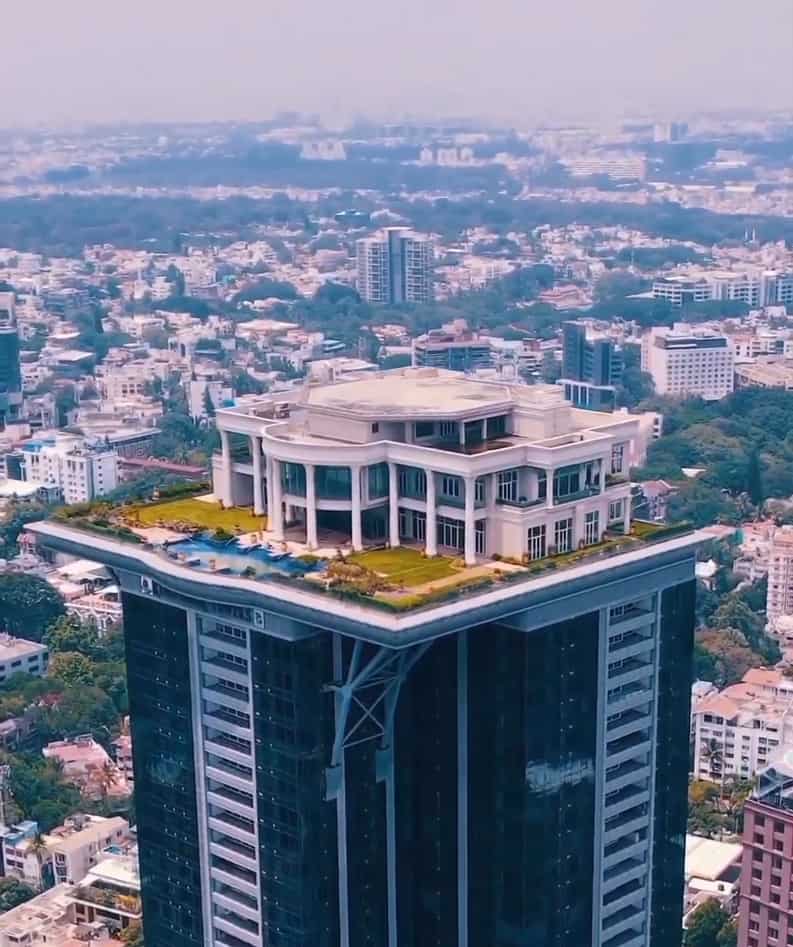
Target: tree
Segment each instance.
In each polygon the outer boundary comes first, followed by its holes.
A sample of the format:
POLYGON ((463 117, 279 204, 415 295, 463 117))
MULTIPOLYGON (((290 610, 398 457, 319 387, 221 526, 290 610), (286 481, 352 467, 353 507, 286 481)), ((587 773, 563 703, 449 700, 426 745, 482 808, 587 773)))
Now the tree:
POLYGON ((12 876, 8 876, 0 879, 0 913, 3 913, 16 907, 26 902, 35 896, 36 892, 32 887, 12 876))
POLYGON ((42 740, 64 739, 91 732, 98 740, 107 740, 108 730, 118 726, 118 711, 106 692, 94 685, 83 685, 78 687, 67 688, 59 698, 56 704, 43 713, 39 727, 39 733, 42 740))
POLYGON ((44 641, 53 655, 66 652, 77 652, 88 657, 94 657, 100 652, 100 639, 95 625, 84 623, 72 616, 67 615, 59 618, 48 628, 44 636, 44 641))
POLYGON ((4 574, 0 576, 0 629, 13 635, 40 642, 47 627, 65 613, 63 599, 51 585, 43 579, 30 575, 4 574))
POLYGON ((710 898, 694 910, 690 916, 685 938, 685 947, 721 947, 729 941, 719 939, 723 932, 728 933, 732 922, 729 914, 719 903, 716 899, 710 898))
POLYGON ((215 415, 215 406, 212 399, 209 387, 208 386, 204 389, 203 402, 203 409, 207 418, 213 418, 215 415))
POLYGON ((54 655, 49 665, 49 676, 61 681, 66 685, 71 687, 94 684, 95 680, 96 667, 93 661, 84 655, 77 652, 61 652, 54 655))
POLYGON ((128 947, 144 947, 143 931, 140 921, 132 921, 126 929, 120 933, 120 940, 128 947))

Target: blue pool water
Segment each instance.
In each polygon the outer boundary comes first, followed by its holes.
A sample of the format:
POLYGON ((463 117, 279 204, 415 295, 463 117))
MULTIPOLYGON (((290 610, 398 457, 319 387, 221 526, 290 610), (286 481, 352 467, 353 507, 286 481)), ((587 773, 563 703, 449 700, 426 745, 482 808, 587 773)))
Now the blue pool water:
POLYGON ((200 560, 193 567, 205 569, 210 569, 210 560, 214 560, 215 568, 226 568, 235 574, 240 574, 247 568, 254 568, 257 576, 273 573, 295 574, 313 570, 316 566, 309 566, 291 556, 280 558, 261 547, 247 552, 241 549, 235 540, 222 546, 206 539, 193 538, 168 545, 169 554, 183 554, 187 559, 200 560))

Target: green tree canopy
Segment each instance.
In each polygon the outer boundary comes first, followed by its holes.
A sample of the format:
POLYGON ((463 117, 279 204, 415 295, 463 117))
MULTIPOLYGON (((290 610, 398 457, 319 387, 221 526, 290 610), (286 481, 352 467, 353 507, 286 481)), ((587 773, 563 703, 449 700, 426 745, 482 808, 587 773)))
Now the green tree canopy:
POLYGON ((0 576, 0 628, 16 636, 35 641, 41 641, 48 626, 65 613, 63 600, 54 588, 42 578, 30 575, 4 574, 0 576))

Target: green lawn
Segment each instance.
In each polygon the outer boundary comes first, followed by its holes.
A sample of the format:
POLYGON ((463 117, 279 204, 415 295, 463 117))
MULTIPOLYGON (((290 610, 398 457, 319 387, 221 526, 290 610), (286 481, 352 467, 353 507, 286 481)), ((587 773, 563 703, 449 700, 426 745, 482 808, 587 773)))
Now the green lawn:
POLYGON ((419 550, 405 547, 397 547, 393 549, 381 549, 356 553, 349 557, 349 561, 357 563, 382 575, 395 584, 400 584, 410 587, 454 575, 459 571, 448 557, 424 558, 419 550))
POLYGON ((175 527, 180 523, 207 529, 224 529, 230 532, 237 530, 252 532, 266 528, 266 516, 254 516, 249 508, 236 508, 224 509, 219 503, 203 501, 192 498, 187 498, 136 507, 130 520, 136 519, 138 525, 145 527, 159 525, 175 527))

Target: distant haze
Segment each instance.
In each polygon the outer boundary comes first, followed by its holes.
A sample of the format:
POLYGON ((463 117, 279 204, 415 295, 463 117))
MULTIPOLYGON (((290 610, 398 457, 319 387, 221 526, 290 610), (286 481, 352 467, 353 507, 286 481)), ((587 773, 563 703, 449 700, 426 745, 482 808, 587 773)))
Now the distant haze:
POLYGON ((284 109, 319 113, 331 122, 365 114, 382 119, 439 115, 474 115, 517 124, 642 113, 666 117, 695 110, 784 108, 793 106, 793 4, 788 0, 390 0, 73 0, 3 0, 0 57, 0 125, 94 121, 257 120, 284 109))

